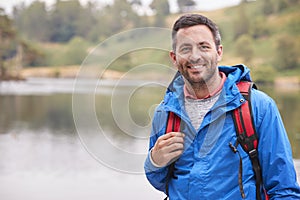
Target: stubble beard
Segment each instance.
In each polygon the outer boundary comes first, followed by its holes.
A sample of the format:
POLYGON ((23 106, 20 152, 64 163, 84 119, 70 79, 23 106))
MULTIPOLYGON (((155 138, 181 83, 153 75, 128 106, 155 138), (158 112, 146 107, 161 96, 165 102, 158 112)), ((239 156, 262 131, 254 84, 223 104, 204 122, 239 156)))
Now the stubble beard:
POLYGON ((183 75, 185 79, 195 91, 197 88, 197 90, 205 87, 205 88, 209 85, 210 85, 213 80, 212 79, 216 72, 217 68, 217 61, 209 63, 206 63, 203 67, 207 68, 204 70, 206 71, 198 72, 203 74, 199 74, 199 77, 195 78, 193 78, 191 74, 188 71, 184 66, 181 66, 182 70, 182 76, 183 75), (182 69, 186 69, 187 70, 184 70, 182 69))

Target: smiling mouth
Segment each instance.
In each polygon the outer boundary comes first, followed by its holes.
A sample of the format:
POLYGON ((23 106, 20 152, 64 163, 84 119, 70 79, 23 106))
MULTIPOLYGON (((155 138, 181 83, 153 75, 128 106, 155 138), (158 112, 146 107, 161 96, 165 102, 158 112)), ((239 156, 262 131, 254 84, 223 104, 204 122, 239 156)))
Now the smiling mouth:
POLYGON ((194 66, 188 66, 189 69, 200 69, 204 67, 203 65, 198 65, 194 66))

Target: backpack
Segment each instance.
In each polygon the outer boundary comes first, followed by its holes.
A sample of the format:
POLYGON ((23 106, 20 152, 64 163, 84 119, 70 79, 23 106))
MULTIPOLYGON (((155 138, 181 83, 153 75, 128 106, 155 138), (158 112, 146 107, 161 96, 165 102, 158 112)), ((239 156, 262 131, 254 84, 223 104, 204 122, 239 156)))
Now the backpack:
MULTIPOLYGON (((262 179, 261 170, 258 158, 258 153, 257 149, 258 143, 258 137, 255 129, 254 122, 252 114, 251 101, 251 89, 253 88, 257 89, 253 82, 243 81, 237 83, 238 88, 246 101, 239 107, 233 110, 232 114, 235 127, 236 131, 237 141, 235 145, 229 143, 229 146, 235 154, 237 152, 240 158, 239 173, 238 181, 239 179, 239 187, 241 195, 244 200, 245 194, 243 189, 242 180, 242 159, 237 149, 238 144, 240 144, 244 151, 249 155, 252 165, 253 170, 255 175, 256 185, 256 199, 261 200, 261 193, 262 179)), ((167 122, 166 129, 165 133, 174 132, 180 132, 180 123, 181 119, 177 115, 172 112, 169 112, 167 122)), ((168 185, 171 178, 173 174, 175 161, 169 165, 167 177, 166 186, 166 192, 167 196, 164 200, 168 199, 168 185)), ((269 198, 265 190, 264 191, 266 200, 270 199, 269 198)))

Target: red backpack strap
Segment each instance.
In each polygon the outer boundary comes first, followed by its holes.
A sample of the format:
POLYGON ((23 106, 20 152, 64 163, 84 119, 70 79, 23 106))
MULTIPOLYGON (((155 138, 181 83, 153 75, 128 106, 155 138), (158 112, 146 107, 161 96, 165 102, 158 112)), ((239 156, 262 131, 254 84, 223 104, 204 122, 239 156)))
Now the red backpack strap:
POLYGON ((252 163, 252 167, 254 171, 256 182, 256 199, 261 200, 261 194, 260 190, 262 183, 262 179, 261 170, 258 158, 258 153, 257 149, 258 145, 258 138, 255 127, 252 113, 251 100, 251 89, 256 87, 252 82, 242 81, 237 84, 238 88, 239 88, 240 92, 246 100, 240 107, 236 108, 233 112, 233 118, 234 120, 238 143, 240 144, 244 151, 248 153, 252 163))
POLYGON ((258 138, 256 132, 252 115, 252 111, 250 99, 251 91, 253 84, 252 82, 239 82, 237 85, 240 91, 240 92, 246 100, 242 105, 233 111, 233 115, 238 139, 243 148, 246 152, 251 154, 251 151, 256 151, 258 144, 258 138))
MULTIPOLYGON (((166 134, 170 132, 180 132, 180 126, 181 118, 173 112, 169 111, 167 121, 165 134, 166 134)), ((168 172, 166 182, 166 193, 167 197, 163 200, 167 200, 169 196, 169 182, 173 175, 174 170, 175 166, 175 161, 171 163, 168 168, 168 172)))
POLYGON ((180 130, 180 121, 181 121, 180 117, 179 117, 174 113, 170 111, 168 115, 167 124, 165 133, 174 132, 179 132, 180 130))

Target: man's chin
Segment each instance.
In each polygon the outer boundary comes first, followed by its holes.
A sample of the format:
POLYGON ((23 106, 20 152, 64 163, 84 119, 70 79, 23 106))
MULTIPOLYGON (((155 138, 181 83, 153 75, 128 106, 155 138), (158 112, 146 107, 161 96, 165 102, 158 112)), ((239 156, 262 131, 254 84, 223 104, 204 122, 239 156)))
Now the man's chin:
POLYGON ((190 77, 187 79, 190 84, 193 85, 200 85, 198 84, 202 85, 206 83, 205 82, 203 78, 201 77, 190 77))

